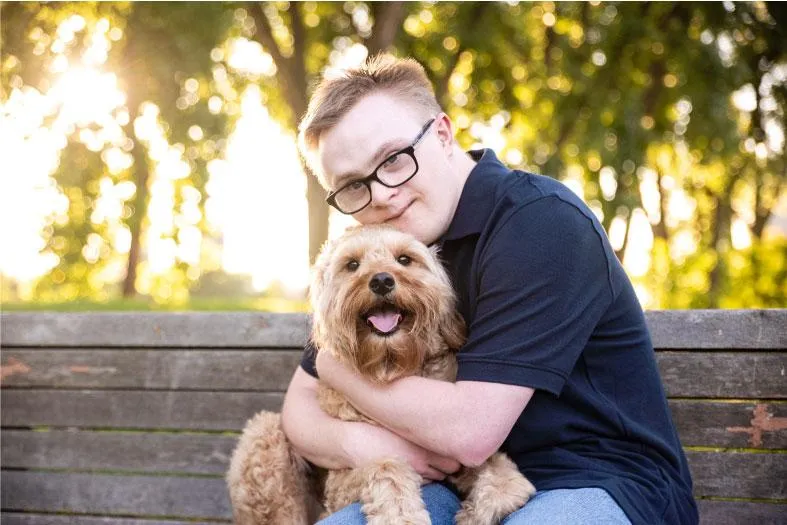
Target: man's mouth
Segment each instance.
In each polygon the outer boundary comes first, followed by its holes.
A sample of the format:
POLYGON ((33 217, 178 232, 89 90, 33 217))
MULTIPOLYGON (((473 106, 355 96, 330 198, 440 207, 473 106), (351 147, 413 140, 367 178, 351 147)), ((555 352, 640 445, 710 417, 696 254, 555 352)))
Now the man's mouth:
POLYGON ((391 303, 386 303, 370 310, 362 316, 365 321, 375 334, 382 336, 390 336, 397 332, 405 316, 405 312, 399 309, 391 303))
POLYGON ((401 210, 390 217, 384 222, 389 223, 398 219, 403 216, 413 203, 411 202, 410 202, 401 209, 401 210))

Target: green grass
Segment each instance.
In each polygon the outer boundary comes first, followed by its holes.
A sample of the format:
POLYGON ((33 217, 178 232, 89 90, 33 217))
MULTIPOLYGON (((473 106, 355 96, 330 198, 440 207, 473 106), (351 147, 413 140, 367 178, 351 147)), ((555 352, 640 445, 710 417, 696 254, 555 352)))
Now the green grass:
POLYGON ((161 304, 149 299, 140 298, 132 299, 119 299, 103 302, 80 300, 65 302, 3 302, 0 307, 1 311, 16 311, 20 312, 29 311, 79 312, 102 311, 253 311, 276 312, 308 312, 308 304, 307 300, 299 300, 270 297, 264 298, 196 298, 181 304, 161 304))

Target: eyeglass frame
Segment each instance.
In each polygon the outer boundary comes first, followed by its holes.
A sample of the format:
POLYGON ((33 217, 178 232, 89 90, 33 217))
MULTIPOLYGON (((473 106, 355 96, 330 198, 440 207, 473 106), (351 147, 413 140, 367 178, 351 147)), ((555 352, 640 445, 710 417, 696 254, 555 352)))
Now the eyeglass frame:
POLYGON ((395 188, 403 185, 410 181, 418 172, 420 166, 415 155, 415 148, 421 141, 425 137, 431 126, 438 118, 434 117, 423 126, 418 134, 410 145, 395 152, 389 155, 381 162, 378 165, 370 175, 362 178, 349 181, 336 190, 329 193, 325 201, 341 213, 347 215, 352 215, 359 212, 367 207, 373 201, 371 182, 374 181, 388 188, 395 188), (379 178, 377 174, 379 170, 382 166, 393 158, 402 154, 407 154, 412 158, 415 164, 415 169, 412 174, 403 181, 397 184, 391 185, 386 183, 379 178), (367 187, 369 197, 367 202, 355 211, 349 212, 342 210, 336 202, 336 195, 343 190, 351 185, 361 182, 367 187))

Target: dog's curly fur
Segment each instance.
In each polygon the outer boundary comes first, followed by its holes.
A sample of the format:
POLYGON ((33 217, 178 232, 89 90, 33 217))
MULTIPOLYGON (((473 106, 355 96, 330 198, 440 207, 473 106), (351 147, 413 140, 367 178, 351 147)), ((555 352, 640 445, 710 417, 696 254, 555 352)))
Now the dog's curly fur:
MULTIPOLYGON (((386 383, 410 374, 454 382, 456 378, 456 351, 464 342, 464 323, 455 308, 455 297, 448 277, 437 258, 437 253, 410 236, 386 226, 355 227, 324 247, 315 267, 310 296, 314 312, 312 336, 316 346, 375 382, 386 383), (387 312, 389 323, 381 328, 370 322, 370 313, 387 312)), ((296 454, 286 440, 277 414, 262 412, 248 422, 232 458, 227 478, 235 520, 237 524, 304 524, 313 519, 317 499, 328 514, 359 500, 370 525, 409 524, 429 524, 430 520, 420 496, 421 477, 406 463, 392 457, 358 469, 332 470, 317 484, 305 461, 296 454)), ((463 468, 452 480, 464 497, 456 520, 459 525, 494 524, 524 504, 536 491, 508 457, 498 452, 478 468, 463 468)), ((329 415, 345 420, 373 422, 358 412, 341 394, 321 384, 318 389, 319 404, 329 415)))

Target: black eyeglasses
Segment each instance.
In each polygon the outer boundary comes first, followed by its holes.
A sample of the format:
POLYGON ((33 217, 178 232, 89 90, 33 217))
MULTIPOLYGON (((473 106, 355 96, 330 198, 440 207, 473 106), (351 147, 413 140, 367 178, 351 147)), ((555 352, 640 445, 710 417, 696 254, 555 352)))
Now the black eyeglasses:
POLYGON ((419 166, 413 150, 423 138, 436 118, 431 118, 422 128, 419 133, 410 145, 394 153, 381 162, 369 176, 360 179, 352 180, 327 196, 326 202, 344 214, 353 214, 359 212, 370 204, 372 200, 371 182, 375 181, 389 188, 394 188, 404 184, 414 177, 418 170, 419 166))

